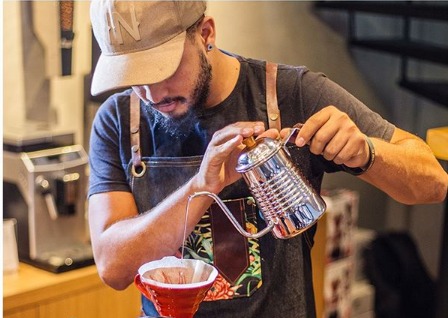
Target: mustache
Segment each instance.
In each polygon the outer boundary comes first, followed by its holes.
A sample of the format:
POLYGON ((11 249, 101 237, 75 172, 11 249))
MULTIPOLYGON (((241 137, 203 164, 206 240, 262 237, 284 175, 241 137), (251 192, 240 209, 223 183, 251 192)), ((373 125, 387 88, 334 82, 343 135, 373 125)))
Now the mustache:
POLYGON ((184 97, 180 96, 175 96, 177 97, 167 97, 163 98, 160 102, 156 103, 152 102, 153 101, 148 101, 147 105, 153 107, 158 107, 175 102, 186 103, 187 101, 188 100, 184 97))

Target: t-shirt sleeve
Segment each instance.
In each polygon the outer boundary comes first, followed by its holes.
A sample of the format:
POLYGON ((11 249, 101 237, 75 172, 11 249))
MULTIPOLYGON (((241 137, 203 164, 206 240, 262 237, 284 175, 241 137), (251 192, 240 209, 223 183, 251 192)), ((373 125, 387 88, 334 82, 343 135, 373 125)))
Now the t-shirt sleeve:
POLYGON ((121 135, 121 129, 120 116, 117 104, 117 99, 113 98, 109 98, 99 109, 95 116, 92 126, 90 138, 89 161, 90 171, 88 196, 99 193, 114 191, 123 191, 130 192, 125 171, 126 163, 123 163, 123 152, 120 141, 121 135))
POLYGON ((309 112, 309 116, 314 113, 327 106, 332 105, 344 112, 351 118, 363 133, 370 137, 376 137, 390 142, 394 131, 395 126, 383 118, 377 113, 372 110, 342 87, 321 73, 307 72, 303 74, 302 83, 302 93, 304 105, 306 105, 309 112))
MULTIPOLYGON (((301 88, 302 104, 304 106, 305 118, 309 118, 313 114, 326 107, 332 105, 344 112, 349 116, 363 133, 370 137, 374 137, 382 139, 386 141, 390 141, 395 130, 395 126, 372 110, 342 87, 329 79, 324 74, 307 71, 302 74, 301 88)), ((330 161, 325 160, 323 156, 316 156, 316 164, 322 165, 322 169, 328 173, 344 170, 342 166, 330 161)))

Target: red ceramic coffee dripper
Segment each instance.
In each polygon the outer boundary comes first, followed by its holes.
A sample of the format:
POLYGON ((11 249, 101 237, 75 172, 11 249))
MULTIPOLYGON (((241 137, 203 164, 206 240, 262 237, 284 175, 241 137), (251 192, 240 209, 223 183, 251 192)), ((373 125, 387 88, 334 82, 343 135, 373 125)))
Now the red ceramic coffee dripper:
POLYGON ((175 257, 166 257, 160 260, 147 263, 140 267, 134 281, 136 286, 144 296, 153 302, 160 315, 175 318, 192 318, 198 309, 206 294, 213 284, 218 274, 216 268, 200 260, 184 259, 179 259, 175 257))

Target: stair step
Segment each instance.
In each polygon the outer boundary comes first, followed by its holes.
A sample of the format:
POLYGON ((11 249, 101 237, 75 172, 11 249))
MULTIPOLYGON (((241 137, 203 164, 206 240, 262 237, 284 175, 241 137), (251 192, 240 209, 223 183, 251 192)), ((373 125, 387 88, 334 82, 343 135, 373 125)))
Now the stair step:
POLYGON ((404 88, 411 91, 413 93, 417 94, 442 105, 448 107, 448 81, 438 82, 421 81, 411 80, 403 80, 399 81, 399 85, 404 88))
POLYGON ((425 19, 448 21, 448 7, 447 2, 437 1, 417 2, 419 3, 399 1, 317 1, 314 5, 318 8, 337 9, 341 10, 356 11, 389 15, 394 15, 406 17, 424 18, 425 19))
POLYGON ((373 40, 351 40, 349 44, 356 46, 400 55, 442 64, 448 65, 448 48, 446 47, 439 46, 425 42, 409 41, 401 39, 375 39, 373 40))

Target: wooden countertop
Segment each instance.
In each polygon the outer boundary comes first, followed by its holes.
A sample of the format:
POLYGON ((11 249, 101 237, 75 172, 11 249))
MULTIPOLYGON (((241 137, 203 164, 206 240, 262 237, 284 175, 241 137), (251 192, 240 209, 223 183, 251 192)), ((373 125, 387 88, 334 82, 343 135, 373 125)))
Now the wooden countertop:
POLYGON ((20 262, 18 271, 15 273, 7 273, 3 275, 3 310, 5 311, 20 307, 37 303, 66 294, 70 294, 77 291, 92 288, 104 286, 104 284, 99 277, 95 266, 94 265, 62 273, 57 274, 45 271, 20 262))
POLYGON ((448 127, 441 127, 437 128, 428 129, 426 141, 434 153, 437 158, 443 160, 448 160, 448 127))

